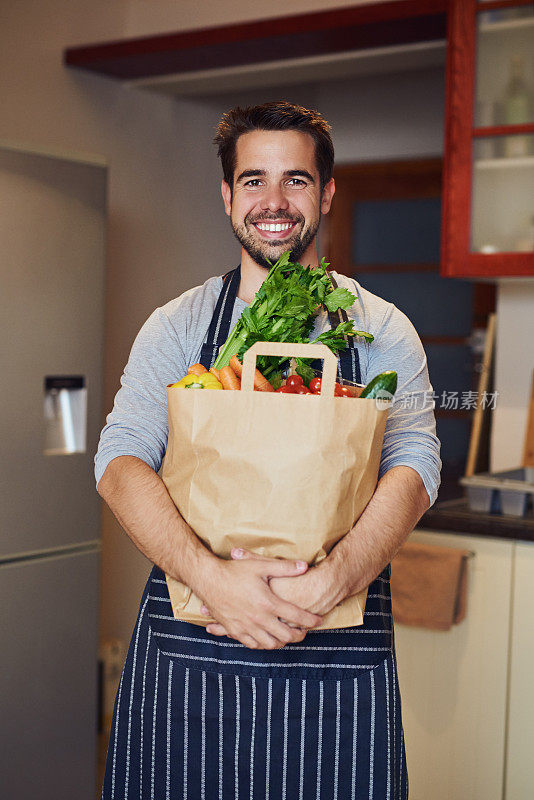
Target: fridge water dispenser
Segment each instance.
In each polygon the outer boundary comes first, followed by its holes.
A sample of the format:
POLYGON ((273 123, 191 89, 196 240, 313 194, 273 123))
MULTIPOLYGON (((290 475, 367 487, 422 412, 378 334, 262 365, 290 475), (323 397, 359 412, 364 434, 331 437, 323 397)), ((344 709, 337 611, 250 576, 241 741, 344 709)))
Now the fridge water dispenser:
POLYGON ((84 376, 46 376, 44 382, 44 414, 45 430, 44 455, 61 455, 86 452, 87 402, 87 393, 84 376))

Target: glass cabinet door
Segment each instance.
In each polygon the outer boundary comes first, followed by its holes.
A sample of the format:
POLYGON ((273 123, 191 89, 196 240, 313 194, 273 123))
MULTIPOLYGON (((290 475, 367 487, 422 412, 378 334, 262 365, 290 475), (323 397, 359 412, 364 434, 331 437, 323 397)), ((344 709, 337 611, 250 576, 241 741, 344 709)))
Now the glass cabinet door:
MULTIPOLYGON (((476 19, 476 70, 474 127, 527 124, 534 121, 534 6, 524 6, 478 12, 476 19)), ((524 142, 518 146, 503 148, 503 155, 515 156, 528 155, 530 145, 524 142)))
POLYGON ((530 5, 513 8, 501 8, 479 12, 476 19, 476 70, 474 116, 476 137, 473 142, 471 251, 486 254, 505 252, 534 252, 534 135, 524 132, 507 135, 508 126, 522 126, 534 122, 534 7, 530 5), (500 129, 498 136, 492 135, 496 128, 500 129))

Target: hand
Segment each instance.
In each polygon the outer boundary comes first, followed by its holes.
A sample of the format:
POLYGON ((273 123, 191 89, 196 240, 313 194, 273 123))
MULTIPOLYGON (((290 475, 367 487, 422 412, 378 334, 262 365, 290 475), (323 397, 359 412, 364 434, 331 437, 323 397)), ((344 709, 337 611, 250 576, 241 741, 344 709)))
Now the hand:
POLYGON ((210 623, 206 628, 209 633, 229 636, 254 649, 277 649, 290 642, 302 641, 308 629, 319 625, 323 618, 279 597, 270 589, 270 579, 301 575, 309 568, 306 562, 297 562, 283 559, 267 558, 238 549, 233 549, 231 561, 220 559, 212 563, 201 593, 204 603, 203 612, 215 618, 218 623, 210 623))
POLYGON ((297 577, 273 577, 269 583, 272 590, 280 598, 316 614, 323 616, 333 609, 344 597, 344 593, 325 560, 297 577))
MULTIPOLYGON (((339 573, 332 569, 328 559, 324 559, 317 565, 296 576, 288 576, 272 577, 268 583, 277 596, 311 612, 321 615, 326 614, 346 596, 346 592, 342 586, 339 573)), ((261 557, 252 552, 243 550, 242 558, 256 559, 261 557)))

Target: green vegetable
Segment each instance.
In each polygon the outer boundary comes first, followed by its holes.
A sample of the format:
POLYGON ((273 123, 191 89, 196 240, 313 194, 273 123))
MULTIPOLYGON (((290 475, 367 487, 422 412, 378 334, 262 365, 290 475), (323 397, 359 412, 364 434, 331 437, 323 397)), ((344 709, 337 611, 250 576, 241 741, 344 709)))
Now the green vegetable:
POLYGON ((376 376, 369 382, 361 393, 360 398, 384 398, 384 392, 394 396, 397 386, 397 373, 394 371, 386 371, 376 376))
MULTIPOLYGON (((271 268, 251 305, 243 311, 214 363, 214 367, 219 369, 227 365, 234 354, 241 359, 245 351, 258 341, 266 341, 307 343, 317 315, 321 307, 330 312, 348 308, 358 299, 348 289, 340 287, 334 289, 327 271, 328 263, 323 259, 317 268, 305 267, 289 261, 289 252, 285 252, 271 268)), ((339 324, 335 330, 326 331, 312 341, 325 343, 335 354, 346 347, 346 336, 361 336, 370 341, 374 340, 372 335, 355 329, 351 321, 339 324)), ((280 370, 288 363, 288 359, 272 356, 262 356, 257 359, 257 367, 274 386, 280 379, 280 370)), ((309 372, 309 360, 297 359, 297 371, 304 378, 302 371, 309 372)))

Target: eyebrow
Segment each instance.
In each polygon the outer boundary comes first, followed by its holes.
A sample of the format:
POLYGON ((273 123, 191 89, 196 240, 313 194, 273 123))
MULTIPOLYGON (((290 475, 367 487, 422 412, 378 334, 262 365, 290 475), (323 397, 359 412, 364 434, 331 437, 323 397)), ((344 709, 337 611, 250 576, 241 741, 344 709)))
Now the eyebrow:
MULTIPOLYGON (((259 169, 248 169, 240 173, 236 180, 236 184, 247 178, 254 177, 262 177, 266 175, 266 171, 259 169)), ((301 176, 306 178, 311 183, 315 182, 313 177, 307 170, 301 169, 295 169, 291 170, 287 170, 283 173, 285 177, 292 177, 301 176)))

